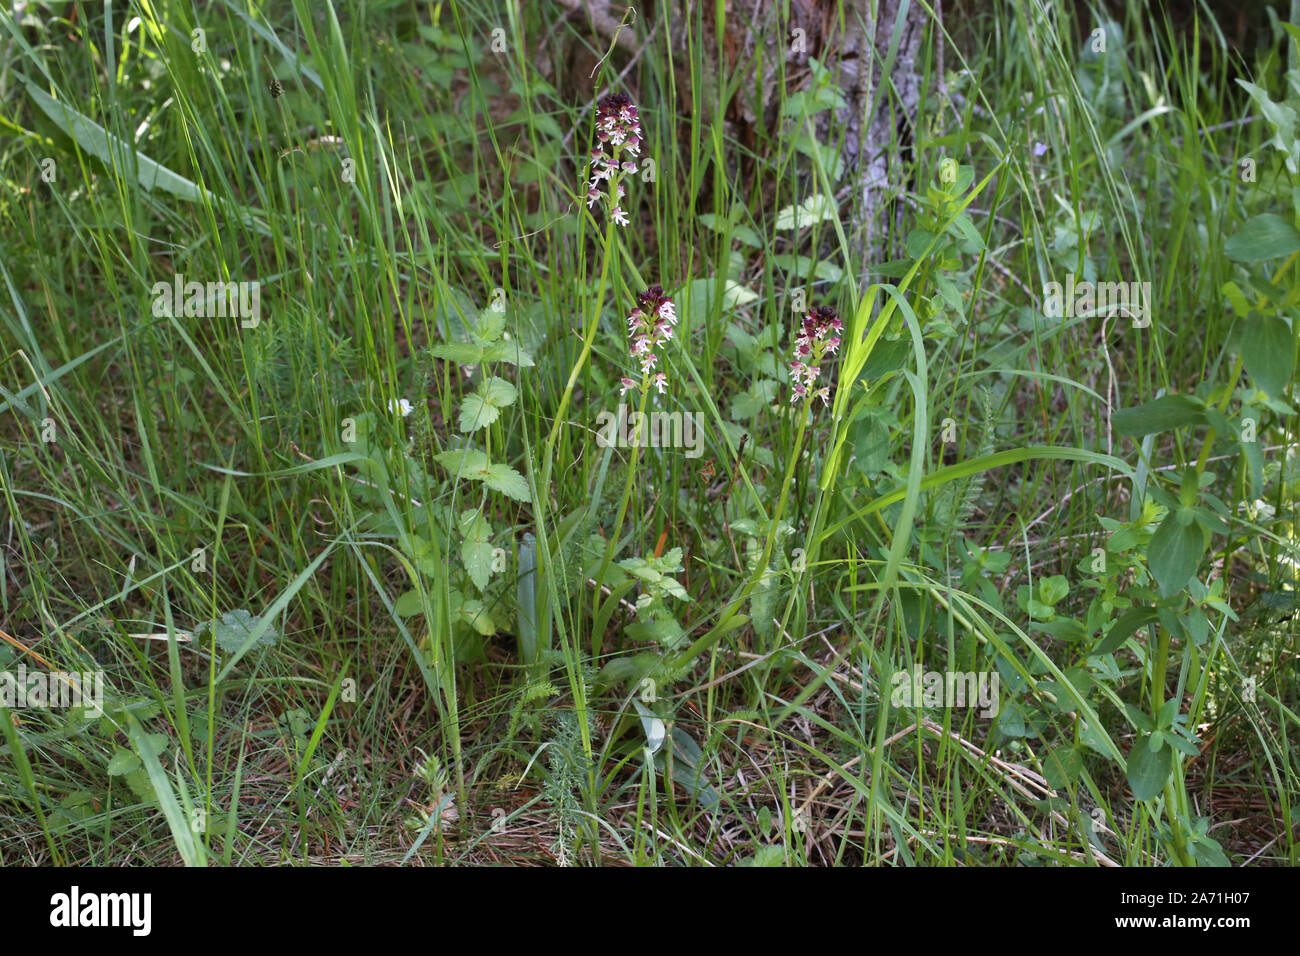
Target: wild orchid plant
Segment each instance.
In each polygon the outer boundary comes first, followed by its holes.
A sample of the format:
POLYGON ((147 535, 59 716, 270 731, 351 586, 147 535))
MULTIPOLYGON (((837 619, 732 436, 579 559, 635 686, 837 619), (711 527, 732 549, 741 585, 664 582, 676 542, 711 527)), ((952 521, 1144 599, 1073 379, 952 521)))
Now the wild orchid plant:
MULTIPOLYGON (((658 349, 672 339, 677 320, 675 305, 658 284, 637 295, 637 304, 627 318, 631 357, 638 362, 641 372, 641 382, 626 376, 621 379, 621 396, 633 389, 638 390, 640 398, 637 418, 638 428, 644 427, 646 404, 653 388, 663 394, 667 385, 667 374, 656 370, 659 357, 658 349)), ((633 439, 625 486, 613 533, 608 542, 597 579, 602 581, 607 571, 619 538, 631 498, 641 442, 633 439)), ((593 630, 592 641, 594 655, 599 656, 602 635, 593 630)), ((630 559, 632 563, 620 562, 621 567, 634 572, 641 569, 640 559, 630 559)), ((654 570, 657 575, 663 570, 679 570, 681 565, 675 559, 667 568, 654 570)), ((673 593, 685 597, 684 589, 676 588, 673 593)), ((650 583, 656 583, 661 578, 654 578, 650 583)))
POLYGON ((641 139, 638 109, 627 95, 613 94, 602 99, 596 106, 595 132, 597 143, 590 153, 591 176, 587 188, 587 207, 591 208, 603 199, 609 200, 610 221, 626 227, 630 221, 620 203, 626 194, 623 180, 625 176, 637 174, 638 168, 636 160, 626 157, 639 155, 641 139), (606 191, 600 191, 603 183, 606 191))
MULTIPOLYGON (((608 208, 597 291, 591 311, 586 314, 581 351, 570 372, 543 450, 536 520, 540 526, 545 521, 555 449, 577 381, 591 353, 611 278, 621 277, 616 261, 622 247, 616 241, 615 226, 625 227, 630 223, 622 203, 626 196, 625 178, 637 174, 642 138, 638 107, 624 94, 611 94, 598 101, 595 108, 594 143, 589 155, 589 168, 584 180, 587 213, 594 218, 594 209, 604 203, 608 208)), ((662 391, 668 381, 663 373, 650 374, 658 360, 657 347, 668 340, 677 315, 660 288, 653 304, 648 298, 644 304, 652 307, 651 313, 641 309, 644 320, 651 323, 643 338, 634 335, 633 345, 643 367, 642 408, 652 383, 662 391), (661 321, 666 322, 667 331, 655 329, 661 321)), ((592 753, 585 688, 580 681, 571 681, 583 750, 589 761, 592 753)), ((598 577, 606 573, 629 502, 636 453, 635 448, 619 518, 598 577)), ((593 637, 594 650, 599 654, 598 636, 593 637)), ((635 267, 627 262, 628 269, 635 274, 635 267)), ((623 394, 630 387, 624 379, 623 394)))
POLYGON ((834 309, 827 307, 817 307, 805 316, 795 343, 795 354, 790 366, 792 389, 791 402, 795 403, 801 398, 821 397, 824 406, 829 404, 829 385, 813 390, 821 371, 821 363, 826 356, 836 353, 841 341, 838 334, 842 329, 842 323, 834 309))
POLYGON ((670 665, 670 670, 680 669, 717 641, 737 619, 738 610, 773 575, 769 567, 775 545, 782 535, 782 523, 795 473, 802 454, 807 428, 812 419, 812 401, 819 397, 826 406, 832 399, 831 385, 815 386, 821 377, 826 359, 839 351, 843 324, 835 309, 822 305, 807 312, 797 328, 792 359, 789 365, 792 390, 791 404, 803 399, 793 451, 788 459, 776 507, 772 514, 762 550, 757 559, 751 563, 749 576, 728 602, 716 625, 679 654, 670 665))
POLYGON ((626 195, 625 179, 638 172, 637 158, 641 151, 642 133, 637 105, 625 94, 611 94, 598 101, 595 108, 595 142, 591 150, 588 175, 584 179, 587 209, 591 211, 599 204, 607 205, 609 212, 602 248, 602 259, 596 299, 584 330, 582 351, 569 376, 546 443, 541 485, 546 488, 549 484, 551 463, 554 459, 554 447, 577 381, 592 349, 611 269, 618 247, 615 241, 614 226, 628 226, 629 221, 622 202, 626 195))
MULTIPOLYGON (((810 417, 812 398, 820 398, 824 406, 830 403, 830 385, 817 386, 824 361, 838 351, 843 324, 833 308, 822 306, 807 312, 799 328, 791 364, 792 403, 805 400, 794 452, 788 464, 768 543, 741 595, 743 599, 766 574, 772 548, 785 506, 810 417)), ((621 204, 626 195, 623 178, 637 172, 637 163, 629 157, 640 153, 641 133, 637 107, 628 97, 618 94, 603 98, 596 106, 596 144, 591 153, 591 174, 587 184, 587 206, 591 209, 603 200, 609 208, 609 225, 627 226, 628 220, 621 204)), ((677 320, 674 304, 657 284, 637 295, 637 306, 627 318, 632 357, 640 363, 641 379, 622 377, 620 395, 636 389, 641 397, 638 420, 643 422, 646 403, 652 387, 662 394, 667 389, 667 374, 657 370, 660 347, 671 340, 677 320)), ((597 579, 603 578, 619 539, 634 484, 640 441, 634 441, 625 488, 613 534, 609 540, 597 579)), ((592 634, 593 653, 599 655, 601 635, 592 634)))
POLYGON ((802 453, 807 428, 811 420, 813 398, 820 398, 824 407, 830 404, 831 390, 830 385, 816 386, 821 376, 823 363, 840 348, 843 323, 833 307, 819 306, 806 313, 795 337, 793 360, 789 364, 791 384, 791 404, 803 401, 793 453, 789 457, 778 500, 762 553, 754 564, 750 578, 740 593, 740 599, 749 596, 759 584, 770 576, 769 564, 773 547, 778 538, 794 475, 802 453))
POLYGON ((664 292, 661 286, 655 285, 637 296, 637 306, 628 317, 628 331, 632 340, 631 353, 640 363, 643 378, 639 385, 633 378, 622 377, 620 394, 625 394, 630 388, 639 388, 643 396, 652 384, 662 395, 668 382, 665 372, 654 373, 658 357, 656 349, 671 340, 677 319, 674 303, 664 292))
MULTIPOLYGON (((543 456, 542 488, 548 487, 554 445, 581 370, 590 356, 608 288, 624 275, 638 276, 617 236, 616 227, 628 226, 626 180, 637 173, 642 139, 638 107, 627 96, 616 94, 600 99, 595 108, 594 141, 584 185, 587 211, 595 224, 598 211, 606 212, 599 280, 593 309, 586 317, 582 350, 569 377, 543 456)), ((789 460, 763 552, 732 602, 738 607, 770 573, 768 568, 812 415, 813 399, 820 398, 824 407, 830 403, 833 386, 821 383, 829 360, 839 351, 843 324, 834 309, 822 305, 805 313, 795 331, 790 374, 792 404, 804 401, 793 453, 789 460)), ((665 348, 673 339, 678 321, 676 305, 660 285, 651 285, 635 295, 635 306, 627 316, 628 350, 635 369, 620 377, 620 395, 635 393, 639 399, 638 421, 643 422, 650 395, 666 393, 670 380, 664 368, 665 348)), ((664 607, 665 596, 689 601, 686 591, 669 575, 680 568, 680 548, 652 559, 633 557, 617 562, 621 569, 640 581, 644 592, 637 603, 637 615, 645 619, 629 627, 629 633, 656 639, 663 651, 677 652, 682 631, 664 607)), ((635 486, 641 441, 632 440, 625 484, 612 533, 608 537, 594 583, 603 586, 618 546, 635 486)), ((691 660, 694 647, 663 661, 670 672, 691 660)), ((603 626, 594 624, 590 651, 595 659, 602 654, 603 626)), ((597 610, 596 621, 607 620, 605 612, 597 610)), ((576 700, 580 712, 586 702, 576 700)))

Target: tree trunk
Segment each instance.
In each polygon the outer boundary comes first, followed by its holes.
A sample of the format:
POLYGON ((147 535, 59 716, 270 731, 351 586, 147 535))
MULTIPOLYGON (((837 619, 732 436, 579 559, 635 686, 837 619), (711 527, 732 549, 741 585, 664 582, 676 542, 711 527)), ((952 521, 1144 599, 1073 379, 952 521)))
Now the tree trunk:
MULTIPOLYGON (((917 3, 906 0, 845 0, 845 27, 842 36, 827 37, 838 42, 838 56, 827 61, 833 65, 849 105, 836 119, 846 131, 844 153, 855 191, 854 230, 863 268, 873 256, 883 256, 893 218, 902 211, 889 201, 907 188, 922 81, 918 69, 927 16, 917 3), (891 71, 883 76, 900 12, 903 17, 891 71)), ((833 0, 821 0, 825 7, 840 6, 833 0)), ((938 0, 933 4, 937 17, 942 9, 938 0)))
MULTIPOLYGON (((928 14, 915 0, 789 0, 789 18, 782 18, 784 3, 771 0, 727 0, 724 35, 699 45, 714 71, 703 78, 711 85, 736 75, 752 76, 757 62, 765 70, 762 83, 741 82, 722 119, 729 134, 745 145, 755 144, 760 124, 773 135, 780 131, 778 72, 774 52, 782 50, 789 93, 811 79, 810 56, 831 69, 847 105, 832 118, 825 114, 817 133, 825 143, 842 132, 846 176, 838 199, 851 201, 841 209, 860 269, 886 255, 892 220, 900 210, 890 201, 905 190, 921 89, 920 60, 928 14)), ((615 35, 626 6, 609 0, 557 0, 575 20, 608 40, 615 35)), ((669 43, 679 63, 686 64, 687 24, 695 22, 699 0, 669 0, 669 43)), ((643 37, 662 19, 654 0, 648 0, 637 23, 620 31, 618 47, 634 57, 643 37)), ((707 28, 714 26, 712 4, 707 4, 701 17, 707 28)), ((679 76, 690 79, 689 65, 679 66, 679 76)), ((701 101, 711 108, 717 95, 704 95, 701 101)), ((935 60, 942 77, 941 43, 935 60)), ((935 17, 941 16, 941 0, 934 0, 935 17)))

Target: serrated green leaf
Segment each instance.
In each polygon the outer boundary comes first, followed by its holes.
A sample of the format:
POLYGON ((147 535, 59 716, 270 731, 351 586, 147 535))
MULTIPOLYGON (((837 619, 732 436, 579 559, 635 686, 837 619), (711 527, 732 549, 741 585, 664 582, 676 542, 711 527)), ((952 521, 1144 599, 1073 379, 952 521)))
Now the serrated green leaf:
POLYGON ((505 326, 506 318, 504 308, 498 310, 490 307, 479 312, 478 320, 471 333, 480 344, 487 346, 501 339, 505 326))
POLYGON ((1275 214, 1267 213, 1253 217, 1241 226, 1224 244, 1224 253, 1229 259, 1239 262, 1250 262, 1274 259, 1300 250, 1300 232, 1290 222, 1275 214))
POLYGON ((657 643, 664 650, 674 650, 681 642, 685 632, 678 622, 670 618, 660 618, 655 620, 634 622, 625 628, 626 635, 633 640, 657 643))
POLYGON ((461 513, 458 524, 462 538, 461 549, 462 562, 471 579, 481 593, 486 587, 491 577, 493 549, 491 542, 492 529, 488 521, 479 511, 471 509, 461 513))
POLYGON ((142 764, 126 774, 124 778, 130 789, 140 800, 151 803, 155 802, 158 798, 158 794, 155 788, 147 768, 142 764))
POLYGON ((141 746, 148 750, 150 754, 157 756, 165 752, 170 743, 170 739, 167 735, 160 733, 152 733, 143 736, 140 740, 141 746))
POLYGON ((654 565, 641 557, 632 557, 618 561, 617 565, 639 579, 651 584, 657 583, 663 575, 654 565))
POLYGON ((435 460, 454 476, 464 479, 485 480, 487 476, 487 457, 482 451, 472 448, 461 448, 442 452, 435 456, 435 460))
POLYGON ((787 206, 778 212, 774 225, 775 230, 784 230, 805 228, 827 219, 834 220, 838 214, 835 202, 821 194, 813 194, 798 205, 787 206))
POLYGON ((502 339, 485 348, 482 353, 482 361, 487 362, 500 361, 520 367, 535 367, 535 362, 531 354, 516 341, 508 339, 502 339))
MULTIPOLYGON (((217 644, 229 654, 238 651, 262 622, 261 618, 251 615, 247 610, 239 609, 222 615, 218 622, 202 622, 193 630, 196 637, 201 637, 210 630, 217 644)), ((253 647, 265 648, 274 645, 280 635, 273 625, 268 624, 265 629, 254 642, 253 647)))
POLYGON ((502 463, 495 463, 489 467, 484 479, 489 487, 519 501, 528 502, 530 497, 528 484, 524 477, 511 467, 502 463))
POLYGON ((487 401, 484 396, 477 393, 472 393, 464 397, 460 408, 459 423, 459 430, 463 433, 468 433, 487 427, 496 421, 500 414, 498 408, 487 401))
POLYGON ((515 386, 509 381, 496 377, 489 377, 480 384, 478 391, 487 403, 498 409, 504 408, 514 403, 517 394, 515 386))
POLYGON ((681 600, 689 602, 691 600, 688 593, 682 585, 674 578, 670 576, 664 576, 659 585, 672 596, 681 600))
POLYGON ((1237 77, 1237 83, 1247 90, 1260 111, 1273 128, 1275 134, 1271 142, 1275 148, 1286 155, 1288 168, 1293 174, 1300 170, 1300 143, 1296 136, 1297 114, 1294 108, 1287 104, 1272 101, 1264 89, 1237 77))
POLYGON ((142 766, 140 758, 129 750, 118 748, 108 765, 107 771, 110 776, 119 776, 127 774, 142 766))
POLYGON ((530 501, 528 484, 522 475, 506 464, 498 462, 488 465, 486 455, 477 449, 468 448, 446 451, 436 456, 436 460, 452 474, 461 478, 482 481, 492 488, 520 501, 530 501))
POLYGON ((785 863, 786 849, 780 845, 764 845, 756 848, 754 855, 738 864, 747 867, 783 867, 785 863))
POLYGON ((746 420, 757 414, 765 408, 766 404, 748 391, 740 392, 733 400, 729 412, 729 417, 734 420, 746 420))

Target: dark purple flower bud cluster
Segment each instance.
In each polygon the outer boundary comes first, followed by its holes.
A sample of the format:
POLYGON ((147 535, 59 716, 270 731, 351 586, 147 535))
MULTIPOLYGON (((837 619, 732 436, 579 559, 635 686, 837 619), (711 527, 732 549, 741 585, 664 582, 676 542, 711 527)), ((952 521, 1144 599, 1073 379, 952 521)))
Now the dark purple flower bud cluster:
POLYGON ((591 152, 591 177, 587 185, 587 203, 590 209, 605 196, 610 200, 612 220, 625 227, 629 221, 620 203, 625 196, 625 189, 621 180, 624 175, 636 174, 638 166, 634 158, 640 153, 641 135, 637 106, 624 94, 612 94, 599 101, 596 107, 596 145, 591 152))
MULTIPOLYGON (((656 348, 672 339, 677 317, 674 304, 661 287, 656 285, 637 295, 637 306, 628 316, 628 331, 632 340, 631 353, 640 362, 643 378, 663 392, 668 382, 664 372, 653 373, 658 359, 656 348)), ((638 386, 633 379, 623 377, 621 393, 638 386)))
POLYGON ((790 364, 791 379, 793 384, 792 404, 809 395, 820 397, 824 405, 829 403, 829 386, 813 389, 821 373, 820 364, 826 355, 835 353, 841 344, 840 333, 844 324, 831 307, 818 307, 806 314, 795 341, 794 360, 790 364))

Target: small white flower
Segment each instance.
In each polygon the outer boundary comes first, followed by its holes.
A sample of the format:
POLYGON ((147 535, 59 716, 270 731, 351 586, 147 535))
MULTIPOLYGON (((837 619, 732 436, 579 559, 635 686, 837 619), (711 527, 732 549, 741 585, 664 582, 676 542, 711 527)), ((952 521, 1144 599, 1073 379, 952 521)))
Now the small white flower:
POLYGON ((622 226, 627 226, 629 222, 626 212, 620 207, 616 207, 611 214, 613 221, 622 226))
POLYGON ((399 412, 402 417, 408 417, 414 407, 405 397, 397 400, 390 400, 388 404, 388 410, 391 412, 399 412))

